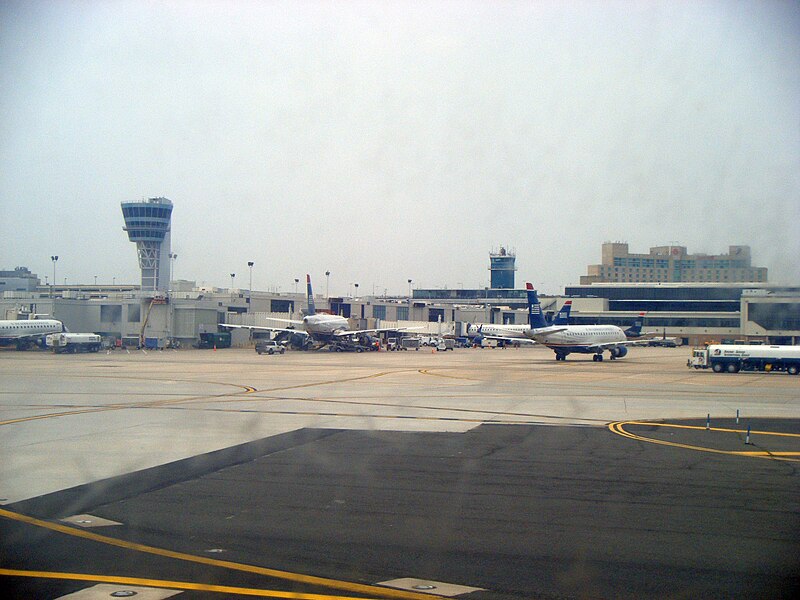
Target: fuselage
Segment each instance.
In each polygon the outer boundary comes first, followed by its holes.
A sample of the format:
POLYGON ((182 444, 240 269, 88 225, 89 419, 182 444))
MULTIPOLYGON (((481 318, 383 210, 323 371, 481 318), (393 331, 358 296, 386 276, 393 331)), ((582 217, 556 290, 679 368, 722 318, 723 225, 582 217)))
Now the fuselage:
POLYGON ((48 334, 62 332, 64 329, 62 322, 54 319, 33 319, 31 320, 0 320, 0 343, 12 343, 23 340, 36 340, 48 334))
POLYGON ((483 324, 481 325, 470 325, 467 330, 467 335, 472 336, 484 335, 489 337, 494 336, 508 338, 515 338, 526 339, 525 331, 531 328, 527 325, 505 325, 483 324))
POLYGON ((526 336, 556 351, 564 354, 576 352, 581 353, 597 353, 600 348, 627 341, 624 333, 619 327, 612 325, 574 325, 536 329, 530 329, 526 330, 526 336))
POLYGON ((316 313, 318 314, 309 315, 303 318, 303 324, 306 332, 313 336, 326 335, 332 335, 338 331, 350 329, 348 321, 345 317, 323 313, 316 313))

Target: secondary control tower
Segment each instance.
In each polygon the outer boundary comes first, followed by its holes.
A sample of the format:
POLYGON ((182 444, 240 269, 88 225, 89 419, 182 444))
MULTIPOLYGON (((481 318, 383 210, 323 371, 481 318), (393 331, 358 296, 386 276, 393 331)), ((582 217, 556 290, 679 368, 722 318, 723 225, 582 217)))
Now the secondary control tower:
POLYGON ((513 250, 509 251, 504 247, 500 247, 499 251, 490 253, 490 288, 495 289, 514 289, 515 281, 515 254, 513 250))
POLYGON ((159 197, 137 202, 121 202, 122 211, 125 222, 124 230, 128 233, 129 240, 136 243, 139 264, 141 271, 141 291, 168 291, 170 272, 169 264, 170 258, 170 226, 173 203, 165 197, 159 197))

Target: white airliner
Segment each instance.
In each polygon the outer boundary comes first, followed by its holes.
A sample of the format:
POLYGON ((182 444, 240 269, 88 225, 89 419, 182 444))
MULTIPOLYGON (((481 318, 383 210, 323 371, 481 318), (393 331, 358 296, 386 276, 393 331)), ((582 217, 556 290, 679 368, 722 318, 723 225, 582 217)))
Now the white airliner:
POLYGON ((317 343, 317 349, 329 344, 350 342, 354 337, 384 331, 403 331, 407 329, 389 328, 379 328, 355 330, 351 330, 346 317, 324 313, 316 313, 310 277, 307 273, 307 291, 308 313, 302 320, 276 319, 270 319, 298 326, 300 328, 286 328, 259 326, 237 325, 221 325, 225 327, 288 333, 306 338, 301 346, 308 347, 308 342, 317 343))
MULTIPOLYGON (((527 325, 495 324, 470 324, 467 328, 467 336, 475 340, 479 340, 484 338, 511 343, 526 343, 530 344, 536 343, 525 334, 531 327, 530 321, 527 325)), ((552 323, 554 325, 567 325, 569 322, 569 317, 572 301, 567 299, 562 307, 554 317, 552 323)))
POLYGON ((552 349, 556 356, 556 360, 564 361, 569 353, 580 353, 593 354, 593 361, 603 361, 603 351, 608 351, 612 360, 624 357, 628 352, 627 346, 636 342, 630 342, 621 327, 613 325, 547 325, 542 314, 540 303, 536 292, 531 284, 527 283, 530 327, 525 334, 529 338, 552 349))
POLYGON ((31 319, 29 320, 0 320, 0 345, 7 345, 16 344, 19 350, 23 350, 35 343, 42 343, 46 335, 53 333, 59 333, 66 330, 62 322, 54 319, 31 319))

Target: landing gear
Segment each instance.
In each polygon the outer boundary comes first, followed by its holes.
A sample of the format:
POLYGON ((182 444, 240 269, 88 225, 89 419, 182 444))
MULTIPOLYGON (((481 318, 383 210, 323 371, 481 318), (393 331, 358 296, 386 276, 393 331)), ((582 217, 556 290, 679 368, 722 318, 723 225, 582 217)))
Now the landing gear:
POLYGON ((561 353, 556 351, 555 358, 558 361, 565 361, 566 359, 566 354, 561 353))
POLYGON ((595 362, 602 362, 603 360, 603 356, 600 352, 600 354, 594 354, 592 360, 595 362))

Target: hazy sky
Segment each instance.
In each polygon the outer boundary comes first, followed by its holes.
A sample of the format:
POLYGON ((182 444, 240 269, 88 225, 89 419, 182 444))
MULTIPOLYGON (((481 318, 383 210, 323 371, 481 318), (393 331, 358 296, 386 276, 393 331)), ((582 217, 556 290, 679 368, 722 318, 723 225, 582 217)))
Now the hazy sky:
POLYGON ((331 294, 346 293, 354 281, 366 292, 406 293, 408 277, 421 287, 482 287, 488 283, 488 252, 502 244, 517 249, 517 286, 530 279, 546 292, 559 292, 599 261, 602 241, 628 241, 632 252, 647 252, 650 246, 679 242, 692 252, 723 253, 732 244, 751 244, 755 265, 769 267, 771 281, 800 284, 800 10, 796 2, 743 1, 665 2, 435 2, 161 2, 0 2, 0 270, 22 265, 52 278, 51 254, 58 254, 58 281, 139 283, 135 249, 123 230, 120 202, 165 195, 174 202, 172 237, 176 277, 217 285, 248 286, 247 260, 254 261, 253 288, 293 291, 294 279, 310 272, 321 292, 329 269, 331 294))

